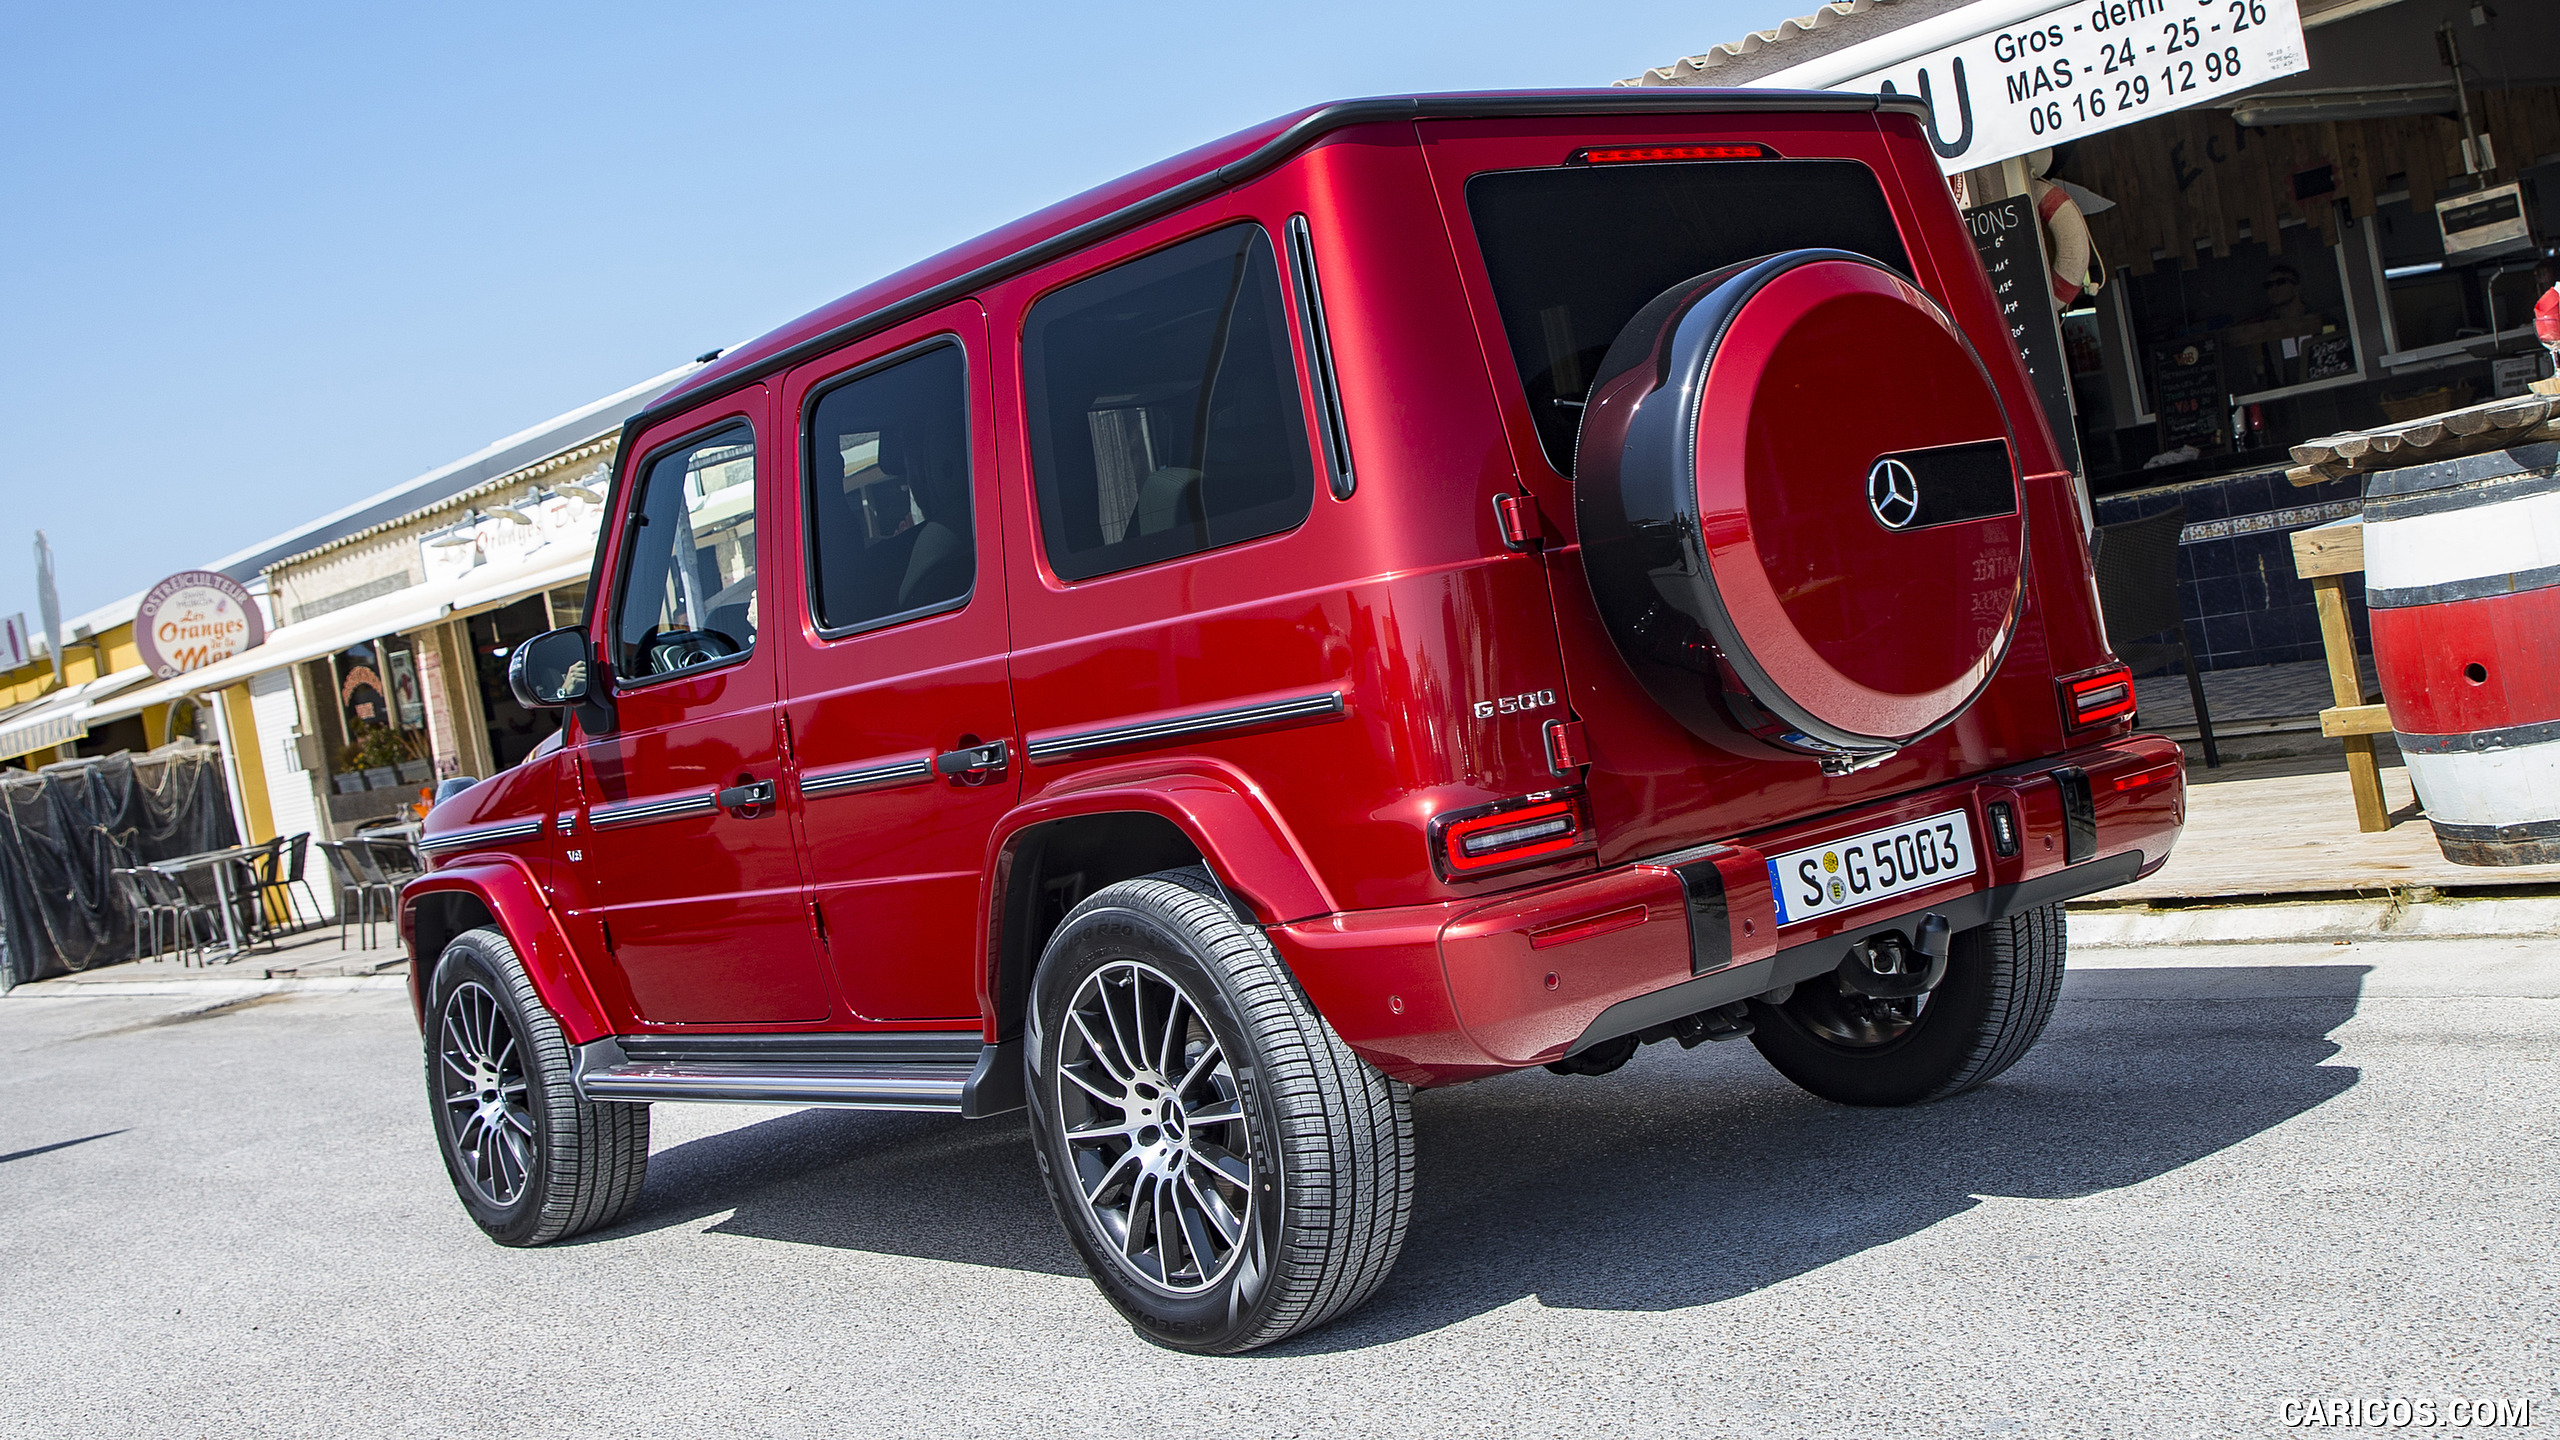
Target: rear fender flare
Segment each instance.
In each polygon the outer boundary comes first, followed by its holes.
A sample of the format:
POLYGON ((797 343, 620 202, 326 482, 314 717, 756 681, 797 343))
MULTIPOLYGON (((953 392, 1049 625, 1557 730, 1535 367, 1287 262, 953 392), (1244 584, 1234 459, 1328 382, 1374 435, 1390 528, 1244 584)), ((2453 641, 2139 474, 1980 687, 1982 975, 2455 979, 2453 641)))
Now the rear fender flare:
POLYGON ((1006 893, 1012 866, 1023 841, 1046 825, 1083 816, 1136 813, 1159 817, 1177 829, 1203 858, 1215 878, 1254 923, 1265 927, 1338 909, 1306 851, 1250 778, 1217 762, 1195 759, 1170 762, 1160 760, 1087 770, 1011 812, 991 835, 979 919, 986 946, 980 973, 980 997, 984 1013, 1003 1025, 1002 976, 1006 893))
POLYGON ((545 1004, 558 1019, 571 1044, 582 1044, 614 1033, 556 914, 524 860, 509 855, 476 855, 451 862, 408 884, 401 893, 399 927, 402 942, 410 956, 410 989, 413 1005, 423 1026, 427 991, 437 955, 420 954, 419 917, 422 902, 436 895, 461 894, 475 898, 509 940, 545 1004))

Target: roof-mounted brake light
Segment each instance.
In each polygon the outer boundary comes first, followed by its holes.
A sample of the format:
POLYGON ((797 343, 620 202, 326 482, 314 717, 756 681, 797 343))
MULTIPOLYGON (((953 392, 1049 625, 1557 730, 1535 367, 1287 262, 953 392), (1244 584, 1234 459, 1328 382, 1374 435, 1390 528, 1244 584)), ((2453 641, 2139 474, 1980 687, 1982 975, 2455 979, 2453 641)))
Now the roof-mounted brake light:
POLYGON ((1727 143, 1583 148, 1575 151, 1567 158, 1566 164, 1587 165, 1682 161, 1777 158, 1773 150, 1760 143, 1727 143))

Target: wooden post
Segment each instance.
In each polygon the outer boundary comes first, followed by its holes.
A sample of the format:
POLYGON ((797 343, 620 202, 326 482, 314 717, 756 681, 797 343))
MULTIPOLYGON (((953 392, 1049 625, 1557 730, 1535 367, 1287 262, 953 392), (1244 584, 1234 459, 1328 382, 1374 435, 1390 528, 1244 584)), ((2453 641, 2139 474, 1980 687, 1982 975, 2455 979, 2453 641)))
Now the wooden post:
POLYGON ((2391 728, 2384 707, 2366 703, 2356 662, 2355 642, 2343 589, 2343 576, 2363 570, 2361 522, 2354 518, 2297 531, 2292 540, 2298 574, 2312 581, 2326 662, 2332 687, 2333 708, 2321 715, 2323 733, 2339 737, 2344 745, 2360 831, 2370 833, 2388 830, 2390 822, 2379 780, 2373 735, 2391 728))
MULTIPOLYGON (((2319 621, 2333 693, 2333 703, 2340 708, 2361 707, 2364 703, 2355 657, 2355 644, 2343 590, 2343 577, 2324 574, 2313 581, 2319 621)), ((2368 833, 2386 831, 2391 826, 2380 785, 2373 737, 2368 733, 2342 736, 2360 831, 2368 833)))

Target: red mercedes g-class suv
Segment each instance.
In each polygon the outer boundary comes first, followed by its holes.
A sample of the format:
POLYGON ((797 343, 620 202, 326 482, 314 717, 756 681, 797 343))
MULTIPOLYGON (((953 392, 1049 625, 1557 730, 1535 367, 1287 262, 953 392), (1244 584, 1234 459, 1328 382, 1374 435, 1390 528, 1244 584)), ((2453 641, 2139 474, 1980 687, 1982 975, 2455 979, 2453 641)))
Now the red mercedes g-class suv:
POLYGON ((1909 1105, 1979 1086, 2025 1053, 2054 1007, 2065 956, 2060 904, 2160 866, 2183 820, 2181 751, 2134 731, 2132 684, 2103 642, 2081 508, 1908 97, 1629 90, 1359 100, 1314 109, 1190 152, 894 275, 718 361, 627 424, 584 618, 509 657, 518 698, 567 711, 558 743, 437 805, 421 840, 435 864, 401 902, 437 1136, 462 1203, 494 1239, 536 1245, 617 1222, 640 1193, 651 1101, 698 1100, 1006 1115, 1021 1109, 1060 1220, 1106 1295, 1152 1340, 1191 1351, 1243 1351, 1342 1316, 1383 1283, 1412 1212, 1411 1090, 1532 1066, 1597 1075, 1651 1042, 1749 1038, 1788 1079, 1840 1103, 1909 1105))

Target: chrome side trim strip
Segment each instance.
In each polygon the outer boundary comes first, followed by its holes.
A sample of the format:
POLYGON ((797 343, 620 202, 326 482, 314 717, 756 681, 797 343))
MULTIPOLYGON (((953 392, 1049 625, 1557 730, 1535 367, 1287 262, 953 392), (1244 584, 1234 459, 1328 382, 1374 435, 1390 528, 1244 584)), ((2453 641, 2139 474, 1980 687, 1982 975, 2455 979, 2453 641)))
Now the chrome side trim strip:
POLYGON ((477 826, 433 836, 423 836, 417 841, 418 849, 431 853, 470 846, 500 843, 536 837, 541 834, 545 823, 541 816, 530 819, 477 826))
POLYGON ((589 826, 595 829, 674 818, 714 810, 716 801, 710 792, 591 807, 589 813, 589 826))
POLYGON ((1029 758, 1035 765, 1090 751, 1129 744, 1139 744, 1290 719, 1339 716, 1347 712, 1342 691, 1332 691, 1257 705, 1201 712, 1135 725, 1120 726, 1031 739, 1028 748, 1029 758))
POLYGON ((931 755, 918 755, 904 759, 803 773, 798 781, 802 796, 812 798, 864 789, 907 785, 929 780, 933 775, 931 755))

